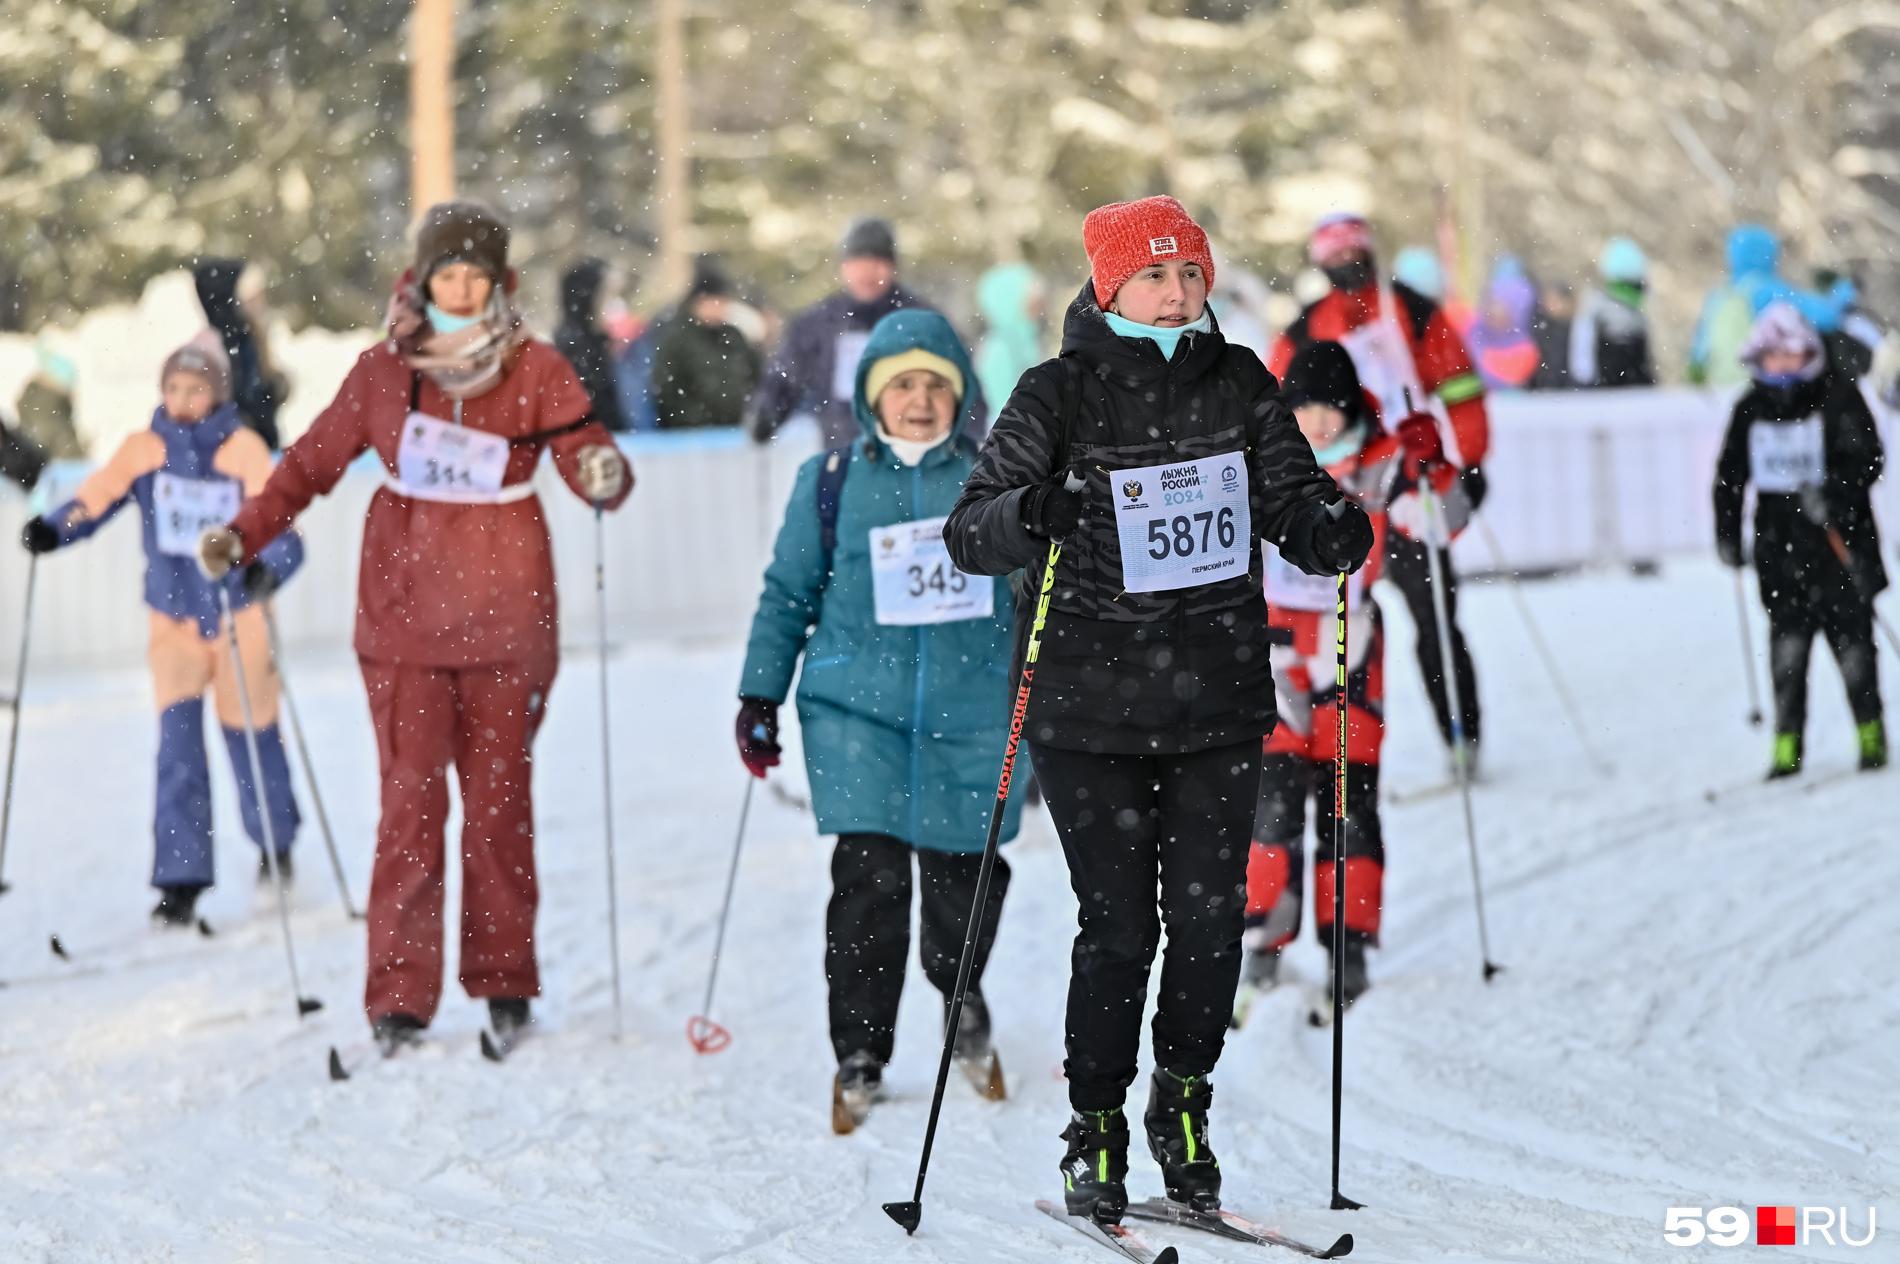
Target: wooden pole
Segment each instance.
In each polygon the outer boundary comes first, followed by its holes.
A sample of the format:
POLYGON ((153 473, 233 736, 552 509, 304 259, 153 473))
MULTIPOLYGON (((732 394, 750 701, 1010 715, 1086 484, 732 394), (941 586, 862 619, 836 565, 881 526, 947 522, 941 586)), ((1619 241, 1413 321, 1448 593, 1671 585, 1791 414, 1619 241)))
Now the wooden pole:
POLYGON ((677 295, 688 284, 692 247, 691 160, 687 100, 683 0, 657 0, 657 87, 656 152, 657 226, 659 241, 659 281, 664 295, 677 295))
POLYGON ((419 216, 426 207, 455 196, 454 149, 454 114, 455 0, 414 0, 410 26, 412 216, 419 216))

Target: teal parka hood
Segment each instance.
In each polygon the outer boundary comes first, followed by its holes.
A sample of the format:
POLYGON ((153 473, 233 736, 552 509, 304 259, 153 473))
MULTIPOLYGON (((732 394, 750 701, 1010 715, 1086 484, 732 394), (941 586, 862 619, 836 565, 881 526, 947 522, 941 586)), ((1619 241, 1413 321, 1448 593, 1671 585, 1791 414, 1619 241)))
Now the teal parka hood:
POLYGON ((903 309, 885 316, 873 328, 856 369, 854 391, 854 413, 865 439, 882 447, 877 438, 878 421, 865 389, 870 371, 877 361, 918 348, 941 357, 957 367, 963 378, 963 389, 952 431, 956 442, 975 444, 974 421, 980 396, 974 366, 956 331, 944 316, 929 309, 903 309))

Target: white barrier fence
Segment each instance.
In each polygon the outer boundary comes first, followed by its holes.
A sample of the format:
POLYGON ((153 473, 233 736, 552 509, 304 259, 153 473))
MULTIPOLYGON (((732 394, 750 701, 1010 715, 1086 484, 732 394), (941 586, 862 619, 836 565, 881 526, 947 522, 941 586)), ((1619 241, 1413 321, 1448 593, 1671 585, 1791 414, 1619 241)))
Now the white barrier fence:
MULTIPOLYGON (((1711 548, 1710 486, 1730 397, 1688 389, 1495 396, 1486 516, 1515 570, 1619 563, 1711 548)), ((810 430, 788 432, 768 449, 756 449, 733 431, 631 436, 622 442, 636 466, 638 487, 624 510, 607 518, 607 582, 610 635, 617 641, 742 636, 758 597, 760 578, 797 466, 816 446, 810 430)), ((34 662, 67 668, 139 663, 145 651, 140 533, 131 507, 88 544, 42 558, 35 611, 34 662)), ((351 470, 332 496, 316 503, 301 521, 309 557, 303 571, 278 599, 284 635, 293 646, 336 649, 348 646, 353 631, 358 550, 364 511, 379 479, 366 463, 351 470)), ((594 532, 590 510, 570 494, 545 462, 538 476, 554 542, 558 585, 565 598, 563 640, 571 644, 591 639, 594 532)), ((27 555, 15 543, 32 507, 14 488, 0 488, 0 664, 11 665, 19 637, 27 555)), ((1481 533, 1473 531, 1456 546, 1460 563, 1471 572, 1499 568, 1481 533)), ((38 495, 43 504, 57 504, 85 471, 62 467, 38 495)), ((1900 493, 1891 478, 1875 489, 1884 522, 1896 522, 1900 493)), ((1882 424, 1890 450, 1898 428, 1890 416, 1882 424)))

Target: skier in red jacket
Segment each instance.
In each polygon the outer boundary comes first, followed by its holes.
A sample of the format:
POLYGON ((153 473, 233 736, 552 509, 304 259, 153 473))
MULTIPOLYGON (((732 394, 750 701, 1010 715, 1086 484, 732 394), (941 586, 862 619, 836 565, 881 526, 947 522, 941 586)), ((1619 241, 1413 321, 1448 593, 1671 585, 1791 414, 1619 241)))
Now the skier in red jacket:
MULTIPOLYGON (((1490 447, 1483 385, 1462 340, 1437 304, 1400 282, 1381 281, 1369 225, 1360 215, 1341 214, 1322 219, 1309 240, 1309 257, 1333 284, 1333 290, 1308 307, 1274 344, 1267 367, 1282 379, 1298 350, 1317 341, 1336 341, 1347 349, 1363 386, 1386 417, 1407 417, 1426 410, 1438 417, 1442 454, 1459 472, 1458 485, 1470 509, 1482 502, 1485 486, 1480 466, 1490 447)), ((1452 727, 1430 585, 1430 569, 1425 543, 1400 531, 1387 534, 1386 554, 1390 577, 1403 595, 1417 631, 1417 657, 1443 740, 1451 746, 1452 727)), ((1441 553, 1465 750, 1452 752, 1474 770, 1481 729, 1475 670, 1456 613, 1456 576, 1447 551, 1441 553)))
POLYGON ((603 509, 617 508, 631 491, 631 473, 566 360, 550 344, 529 335, 512 303, 517 278, 507 264, 508 227, 478 203, 450 202, 429 209, 419 230, 415 266, 399 282, 390 308, 389 337, 361 355, 338 394, 229 525, 205 533, 200 560, 212 572, 252 559, 366 450, 378 454, 384 483, 371 502, 363 536, 355 641, 378 739, 382 784, 381 816, 370 897, 366 1012, 385 1055, 413 1042, 435 1014, 441 990, 447 768, 457 770, 463 803, 461 984, 471 997, 487 999, 496 1035, 510 1039, 528 1020, 528 1001, 540 991, 533 937, 536 903, 530 747, 544 714, 558 659, 557 606, 550 540, 531 476, 545 448, 574 494, 603 509))

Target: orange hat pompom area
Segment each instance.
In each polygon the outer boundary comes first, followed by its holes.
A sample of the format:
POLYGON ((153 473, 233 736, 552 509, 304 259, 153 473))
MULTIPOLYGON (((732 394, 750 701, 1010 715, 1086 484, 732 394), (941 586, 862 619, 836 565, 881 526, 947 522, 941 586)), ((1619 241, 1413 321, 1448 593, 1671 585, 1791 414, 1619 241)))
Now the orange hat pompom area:
POLYGON ((1106 311, 1122 285, 1138 271, 1153 264, 1176 259, 1199 263, 1211 291, 1214 280, 1214 267, 1207 235, 1175 198, 1163 195, 1098 207, 1085 217, 1082 240, 1090 263, 1097 304, 1106 311))

